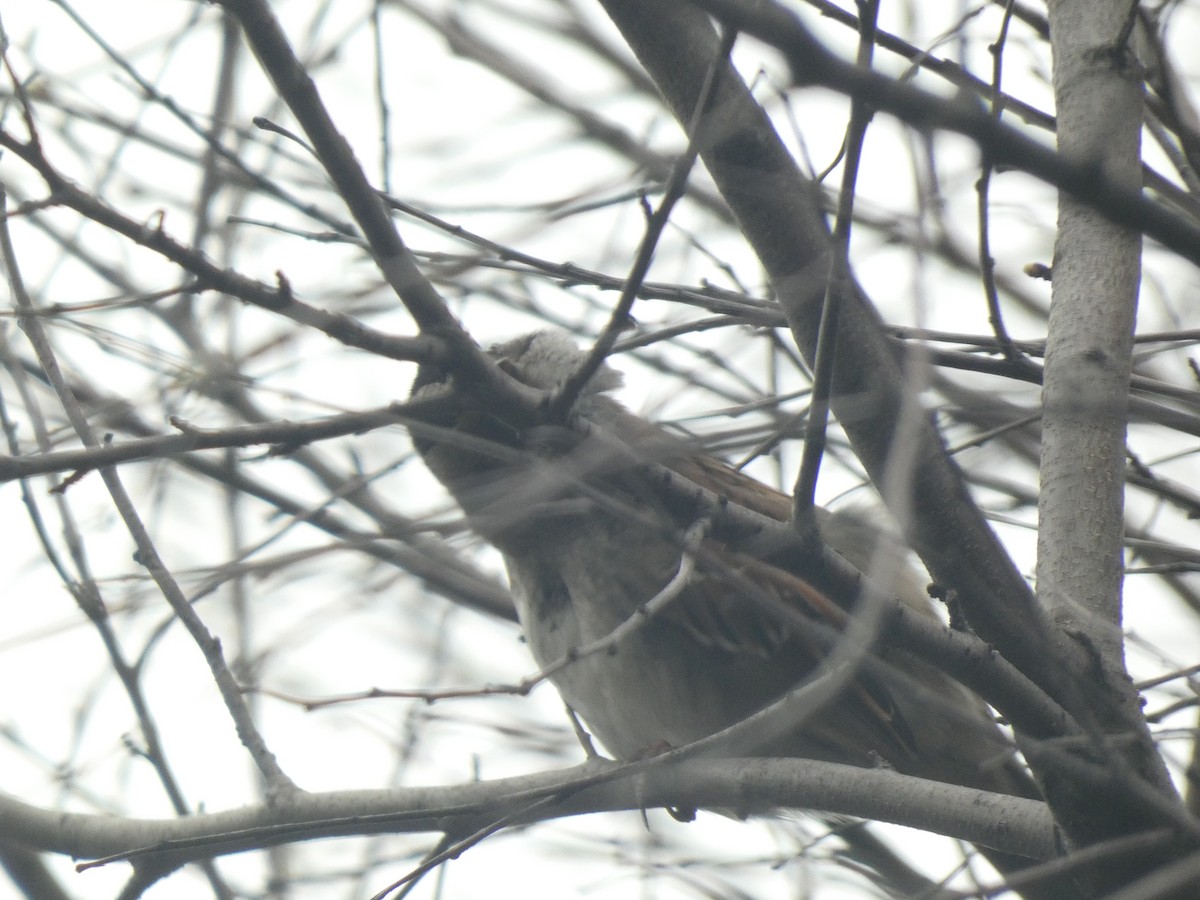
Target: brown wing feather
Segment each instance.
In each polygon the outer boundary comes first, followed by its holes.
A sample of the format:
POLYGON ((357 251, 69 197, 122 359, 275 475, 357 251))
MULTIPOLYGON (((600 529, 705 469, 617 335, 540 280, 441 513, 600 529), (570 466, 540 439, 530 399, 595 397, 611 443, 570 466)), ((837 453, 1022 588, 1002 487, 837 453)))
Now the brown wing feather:
MULTIPOLYGON (((850 598, 839 604, 797 573, 707 541, 708 558, 720 560, 731 572, 770 594, 782 609, 799 612, 825 631, 822 635, 804 633, 796 619, 772 612, 747 597, 719 572, 705 572, 695 577, 682 598, 663 612, 664 621, 684 630, 704 645, 748 653, 782 668, 793 687, 815 668, 828 644, 829 629, 840 630, 845 624, 850 598)), ((791 514, 792 500, 786 495, 666 434, 663 430, 619 408, 606 417, 607 423, 643 458, 648 455, 683 476, 738 505, 778 521, 786 521, 791 514)), ((917 753, 913 732, 885 684, 861 674, 841 704, 807 724, 805 730, 825 744, 841 751, 840 758, 862 758, 864 749, 901 767, 917 753)), ((819 525, 827 527, 832 518, 825 510, 817 509, 819 525)), ((928 600, 919 592, 914 603, 929 610, 928 600)))

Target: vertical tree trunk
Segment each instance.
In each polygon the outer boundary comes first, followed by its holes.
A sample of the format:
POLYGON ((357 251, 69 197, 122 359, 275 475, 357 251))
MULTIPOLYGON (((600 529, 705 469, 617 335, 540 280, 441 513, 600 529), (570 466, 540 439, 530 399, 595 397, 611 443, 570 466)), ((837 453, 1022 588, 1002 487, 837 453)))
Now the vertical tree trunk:
MULTIPOLYGON (((1127 711, 1119 720, 1137 724, 1139 699, 1125 668, 1121 622, 1125 447, 1132 342, 1140 277, 1141 235, 1114 224, 1081 201, 1060 193, 1043 394, 1043 440, 1040 470, 1037 589, 1041 602, 1066 634, 1085 648, 1113 708, 1127 711)), ((1124 0, 1060 0, 1049 5, 1059 149, 1069 157, 1094 166, 1103 176, 1137 189, 1141 178, 1142 81, 1126 26, 1131 8, 1124 0)), ((1074 841, 1088 843, 1114 835, 1112 818, 1077 814, 1081 804, 1061 801, 1080 788, 1053 777, 1044 784, 1053 807, 1076 811, 1063 823, 1074 841)), ((1169 794, 1174 792, 1146 728, 1133 736, 1123 729, 1124 759, 1131 760, 1142 778, 1169 794), (1144 752, 1129 753, 1132 736, 1144 752)), ((1093 871, 1097 890, 1126 880, 1132 873, 1093 871)), ((1111 723, 1092 723, 1111 737, 1111 723)), ((1115 756, 1098 755, 1111 767, 1115 756)))

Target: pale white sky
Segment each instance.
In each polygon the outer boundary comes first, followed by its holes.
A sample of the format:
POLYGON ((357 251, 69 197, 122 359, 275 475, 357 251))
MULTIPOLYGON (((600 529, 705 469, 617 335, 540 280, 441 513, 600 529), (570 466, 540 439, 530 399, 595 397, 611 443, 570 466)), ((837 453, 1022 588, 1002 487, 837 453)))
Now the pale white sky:
MULTIPOLYGON (((515 629, 450 605, 401 573, 334 546, 331 537, 243 500, 232 536, 226 494, 214 483, 158 461, 121 467, 159 548, 232 660, 245 651, 269 690, 305 699, 378 688, 470 686, 515 681, 534 669, 515 629), (226 567, 240 553, 256 568, 244 584, 251 612, 239 613, 226 567)), ((646 184, 633 164, 580 138, 575 127, 448 47, 394 3, 383 10, 392 190, 398 197, 523 252, 620 276, 626 271, 645 220, 631 200, 557 218, 553 211, 620 195, 646 184)), ((5 565, 0 653, 0 789, 46 807, 150 817, 172 815, 157 778, 129 746, 139 728, 103 648, 37 544, 17 483, 0 484, 0 529, 5 565)), ((152 427, 167 431, 169 414, 212 429, 239 419, 203 389, 219 354, 236 357, 264 418, 304 418, 381 405, 406 396, 413 367, 355 352, 278 317, 202 296, 204 348, 186 342, 143 308, 98 310, 55 319, 51 334, 69 372, 132 404, 152 427)), ((803 823, 739 823, 714 815, 685 826, 658 812, 581 818, 501 835, 423 881, 413 897, 591 898, 733 896, 800 897, 817 884, 821 898, 870 896, 862 881, 797 861, 776 869, 762 860, 801 850, 803 823)), ((27 0, 0 10, 15 71, 28 82, 53 164, 132 218, 191 241, 202 144, 162 103, 148 103, 129 77, 53 1, 27 0), (162 144, 125 140, 96 117, 133 125, 162 144), (61 136, 60 109, 76 121, 61 136)), ((308 712, 280 697, 254 697, 262 727, 287 774, 309 791, 457 783, 568 765, 581 759, 554 691, 545 685, 527 699, 488 697, 434 704, 382 699, 308 712)), ((131 556, 133 547, 94 472, 65 495, 128 660, 146 659, 141 682, 189 805, 214 811, 258 801, 254 774, 198 652, 131 556)), ((308 240, 293 230, 324 233, 328 227, 275 198, 226 190, 216 198, 208 255, 268 283, 282 270, 301 299, 401 336, 415 329, 358 247, 308 240), (254 221, 225 230, 230 213, 254 221)), ((626 404, 655 418, 693 417, 803 385, 785 364, 772 385, 768 341, 744 328, 722 328, 615 363, 627 373, 626 404), (709 350, 728 367, 696 368, 709 350)), ((71 7, 161 94, 206 128, 220 56, 219 10, 204 3, 82 0, 71 7)), ((452 10, 566 97, 665 152, 682 147, 678 128, 606 67, 547 30, 511 21, 510 8, 554 20, 558 2, 425 2, 436 15, 452 10)), ((369 3, 291 0, 274 4, 337 122, 373 181, 383 183, 369 3)), ((62 209, 45 218, 94 257, 92 270, 22 219, 11 226, 25 280, 40 304, 108 301, 177 284, 176 269, 62 209), (94 270, 104 263, 130 282, 126 293, 94 270)), ((864 226, 855 234, 855 271, 889 321, 987 335, 987 314, 978 280, 864 226)), ((546 318, 594 332, 616 294, 466 264, 462 274, 430 266, 455 310, 482 342, 524 331, 546 318)), ((246 133, 238 151, 251 168, 341 222, 349 217, 307 152, 250 126, 255 114, 295 128, 247 52, 240 57, 233 122, 246 133)), ((860 210, 910 237, 929 228, 924 143, 880 117, 864 155, 860 210)), ((662 244, 651 280, 765 291, 758 266, 739 236, 688 201, 662 244)), ((786 71, 775 56, 745 41, 737 58, 789 143, 824 168, 841 142, 846 103, 825 93, 786 89, 786 71)), ((314 448, 336 473, 375 475, 378 495, 406 517, 453 511, 409 452, 403 429, 391 428, 314 448)), ((406 871, 434 841, 423 835, 387 839, 365 885, 335 878, 375 852, 363 840, 308 843, 291 851, 295 898, 366 897, 406 871)), ((992 241, 999 271, 1016 281, 1024 264, 1052 259, 1053 193, 1021 175, 1003 174, 992 185, 992 241)), ((1130 578, 1131 659, 1139 678, 1193 662, 1200 634, 1160 585, 1130 578)), ((990 8, 969 19, 964 42, 939 40, 966 10, 885 4, 886 27, 985 76, 999 13, 990 8)), ((973 254, 976 154, 962 139, 934 142, 949 239, 973 254)), ((1150 251, 1141 329, 1193 328, 1197 273, 1150 251)), ((290 459, 261 459, 263 447, 240 452, 252 476, 314 508, 326 503, 357 528, 373 525, 290 459)), ((1048 110, 1047 51, 1017 25, 1006 55, 1005 89, 1048 110)), ((1130 444, 1147 462, 1182 455, 1160 470, 1187 487, 1199 483, 1192 438, 1137 427, 1130 444)), ((79 897, 114 897, 129 876, 123 863, 77 875, 60 859, 61 879, 79 897)), ((1196 525, 1137 496, 1131 512, 1179 543, 1196 547, 1196 525)), ((0 161, 10 206, 45 194, 30 169, 8 153, 0 161)), ((400 217, 400 233, 420 253, 472 253, 463 243, 400 217)), ((705 315, 670 302, 644 301, 634 313, 646 331, 705 315)), ((1028 572, 1034 549, 1028 509, 996 527, 1028 572)), ((212 896, 199 873, 188 869, 145 893, 152 900, 212 896)), ((222 859, 219 868, 248 893, 261 889, 262 857, 222 859)), ((893 830, 913 859, 953 859, 946 840, 893 830)), ((30 483, 57 554, 66 555, 63 527, 44 481, 30 483)), ((49 392, 33 383, 57 447, 76 447, 49 392)), ((854 466, 828 465, 821 499, 832 500, 858 484, 854 466)), ((27 453, 33 426, 9 376, 0 385, 27 453)), ((763 479, 794 478, 797 444, 753 470, 763 479)), ((1019 337, 1041 337, 1045 324, 1011 306, 1009 327, 1019 337)), ((987 448, 964 452, 964 465, 991 470, 1003 456, 987 448)), ((3 128, 23 134, 6 75, 3 128)), ((1195 9, 1177 11, 1174 36, 1195 35, 1195 9)), ((828 21, 816 25, 850 54, 852 37, 828 21)), ((15 353, 29 359, 28 345, 7 319, 4 329, 15 353)), ((1049 285, 1020 280, 1020 291, 1047 304, 1049 285)), ((1032 403, 1033 391, 1002 383, 1012 402, 1032 403)), ((759 421, 696 419, 700 431, 759 421)), ((602 34, 619 41, 598 12, 578 0, 602 34)), ((478 548, 478 563, 502 578, 494 553, 478 548)), ((1161 368, 1189 388, 1179 356, 1161 368)), ((1029 470, 995 470, 1000 478, 1029 479, 1029 470)), ((903 65, 881 51, 880 67, 901 72, 903 65)))

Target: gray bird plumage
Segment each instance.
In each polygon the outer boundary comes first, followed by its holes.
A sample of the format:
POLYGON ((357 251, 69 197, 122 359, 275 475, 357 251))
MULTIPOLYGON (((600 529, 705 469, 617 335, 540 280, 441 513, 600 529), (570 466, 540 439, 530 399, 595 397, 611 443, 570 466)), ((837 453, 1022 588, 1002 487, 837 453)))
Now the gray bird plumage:
MULTIPOLYGON (((505 559, 520 620, 535 660, 545 667, 608 635, 663 589, 680 568, 681 534, 705 512, 655 481, 638 461, 651 461, 763 515, 785 522, 790 511, 789 498, 706 455, 699 448, 630 413, 608 394, 621 384, 621 375, 605 364, 583 389, 573 407, 573 424, 513 425, 442 373, 422 372, 414 397, 446 399, 439 438, 413 436, 427 465, 461 505, 475 529, 498 548, 505 559), (482 452, 479 441, 492 442, 494 451, 482 452)), ((742 720, 803 681, 819 661, 855 598, 824 595, 785 559, 759 559, 711 536, 705 540, 698 566, 678 597, 605 652, 581 658, 551 676, 561 695, 616 757, 626 759, 688 744, 742 720), (800 615, 779 616, 738 589, 747 583, 800 615)), ((885 650, 883 658, 932 691, 922 694, 861 672, 849 690, 802 723, 754 750, 755 754, 798 756, 866 766, 884 764, 911 775, 1027 797, 1038 793, 980 700, 928 663, 885 650)), ((861 516, 817 511, 822 540, 863 572, 879 551, 901 559, 892 589, 912 608, 933 615, 922 580, 894 539, 861 516)), ((529 386, 553 392, 577 369, 585 354, 561 332, 541 331, 497 345, 488 351, 503 370, 529 386)))

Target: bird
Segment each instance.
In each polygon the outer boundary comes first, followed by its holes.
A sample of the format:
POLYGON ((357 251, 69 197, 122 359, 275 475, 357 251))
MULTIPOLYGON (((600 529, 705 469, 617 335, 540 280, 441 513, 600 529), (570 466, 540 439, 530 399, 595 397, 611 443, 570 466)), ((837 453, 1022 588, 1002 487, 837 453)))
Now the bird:
MULTIPOLYGON (((518 618, 536 663, 551 670, 551 679, 567 704, 618 760, 631 760, 689 745, 745 720, 812 676, 853 608, 855 596, 835 596, 804 569, 804 559, 750 553, 715 530, 703 531, 706 508, 666 482, 664 472, 774 521, 788 521, 792 499, 705 452, 703 447, 629 411, 612 394, 622 386, 622 374, 605 362, 581 389, 564 421, 519 421, 475 394, 446 367, 422 364, 413 385, 412 398, 443 400, 413 433, 414 448, 465 512, 471 527, 499 550, 507 570, 518 618), (691 548, 695 567, 684 571, 688 529, 699 536, 691 548), (579 649, 609 640, 603 651, 581 654, 579 649), (655 597, 670 601, 648 608, 655 597)), ((844 692, 793 727, 774 727, 758 746, 739 745, 739 755, 803 757, 862 766, 885 766, 910 775, 1029 798, 1041 796, 980 698, 930 664, 884 650, 881 656, 930 692, 891 684, 875 670, 860 670, 844 692)), ((937 615, 924 580, 903 543, 864 509, 835 512, 814 509, 821 542, 859 572, 872 572, 882 554, 890 560, 888 590, 919 615, 937 615)), ((554 395, 583 364, 588 354, 565 332, 548 328, 496 344, 487 351, 501 370, 525 385, 554 395)), ((1005 869, 1016 868, 1011 857, 988 853, 1005 869)))

